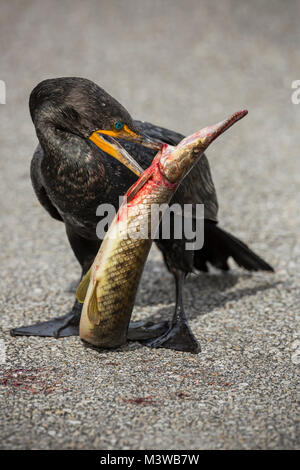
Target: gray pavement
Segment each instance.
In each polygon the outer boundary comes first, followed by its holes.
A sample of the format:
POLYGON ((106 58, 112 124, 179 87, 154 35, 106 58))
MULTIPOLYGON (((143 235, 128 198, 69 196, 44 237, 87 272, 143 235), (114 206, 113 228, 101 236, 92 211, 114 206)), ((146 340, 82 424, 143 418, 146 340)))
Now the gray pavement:
MULTIPOLYGON (((0 1, 0 77, 7 85, 7 104, 0 106, 1 227, 0 348, 0 382, 1 398, 0 447, 11 449, 298 449, 296 390, 300 358, 299 317, 299 271, 300 106, 291 103, 291 82, 300 78, 299 29, 300 1, 259 1, 115 1, 0 1), (198 356, 166 350, 152 350, 135 343, 114 351, 100 353, 84 348, 79 339, 10 338, 9 328, 64 314, 72 304, 74 284, 79 276, 79 268, 68 245, 62 224, 51 219, 35 199, 29 177, 29 164, 36 140, 27 105, 30 91, 42 79, 58 76, 85 76, 97 82, 125 105, 134 117, 147 120, 187 133, 222 119, 237 109, 248 108, 250 114, 215 143, 208 154, 219 196, 221 225, 241 237, 276 268, 276 274, 249 274, 236 267, 226 276, 215 273, 190 277, 185 292, 186 309, 194 331, 201 343, 202 351, 198 356)), ((159 252, 153 248, 144 273, 133 317, 157 319, 170 317, 174 306, 174 294, 171 276, 165 270, 159 252)))

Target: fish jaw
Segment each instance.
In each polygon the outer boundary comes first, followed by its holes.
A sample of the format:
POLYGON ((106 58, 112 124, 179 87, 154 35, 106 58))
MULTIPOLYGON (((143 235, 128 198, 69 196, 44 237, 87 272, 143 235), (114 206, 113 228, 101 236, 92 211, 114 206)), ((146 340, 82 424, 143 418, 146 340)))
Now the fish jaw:
POLYGON ((247 110, 242 110, 236 112, 228 118, 214 125, 206 127, 197 132, 192 135, 185 138, 174 148, 165 144, 162 148, 159 163, 162 174, 171 182, 180 182, 192 168, 204 152, 213 141, 228 129, 235 123, 244 117, 248 113, 247 110))

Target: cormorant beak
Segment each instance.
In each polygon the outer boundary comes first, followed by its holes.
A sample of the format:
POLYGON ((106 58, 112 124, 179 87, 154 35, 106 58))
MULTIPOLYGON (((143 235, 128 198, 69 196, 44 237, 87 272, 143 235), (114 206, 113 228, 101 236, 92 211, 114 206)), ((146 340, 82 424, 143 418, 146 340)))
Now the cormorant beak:
POLYGON ((89 139, 101 149, 118 160, 137 175, 140 176, 143 170, 140 166, 129 154, 114 138, 128 140, 158 151, 162 148, 163 143, 141 134, 138 134, 132 131, 125 125, 121 131, 105 130, 98 130, 92 133, 89 139), (108 140, 101 136, 108 136, 108 140))
POLYGON ((160 151, 164 143, 155 139, 149 137, 145 135, 140 133, 138 134, 132 131, 125 125, 124 126, 124 132, 122 131, 116 136, 115 137, 123 138, 130 141, 137 143, 145 147, 158 151, 160 151))

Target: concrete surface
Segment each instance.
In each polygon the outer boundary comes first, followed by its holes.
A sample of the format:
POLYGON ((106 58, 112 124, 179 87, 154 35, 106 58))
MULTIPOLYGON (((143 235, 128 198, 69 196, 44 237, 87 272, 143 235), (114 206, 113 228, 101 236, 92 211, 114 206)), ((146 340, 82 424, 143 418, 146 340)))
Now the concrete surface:
MULTIPOLYGON (((296 393, 300 355, 299 320, 299 194, 300 106, 291 103, 291 82, 300 78, 300 56, 299 1, 156 1, 33 1, 0 0, 0 77, 7 85, 7 104, 0 106, 1 222, 1 293, 1 373, 1 449, 294 449, 298 447, 296 393), (194 331, 201 342, 202 352, 197 356, 164 350, 152 350, 134 343, 115 351, 100 353, 85 349, 78 338, 63 339, 11 338, 8 331, 11 327, 53 317, 66 312, 72 303, 72 288, 79 275, 79 268, 68 246, 63 226, 49 217, 36 201, 29 179, 29 163, 36 141, 27 103, 30 90, 43 78, 72 75, 88 77, 101 85, 122 102, 134 116, 188 133, 223 118, 237 109, 247 107, 250 115, 213 145, 209 155, 220 202, 220 224, 246 241, 277 269, 276 275, 249 274, 234 267, 231 274, 191 277, 187 283, 185 297, 186 308, 194 331)), ((159 319, 171 316, 174 305, 173 285, 157 250, 153 250, 144 274, 134 313, 135 318, 159 319)))

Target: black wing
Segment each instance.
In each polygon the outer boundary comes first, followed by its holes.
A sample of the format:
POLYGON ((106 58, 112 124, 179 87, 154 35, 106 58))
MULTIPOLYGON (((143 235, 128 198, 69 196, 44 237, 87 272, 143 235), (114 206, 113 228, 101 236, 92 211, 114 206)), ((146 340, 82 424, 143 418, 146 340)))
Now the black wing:
MULTIPOLYGON (((212 178, 209 163, 206 156, 203 155, 187 176, 179 187, 172 201, 182 204, 204 204, 204 210, 205 218, 217 222, 218 205, 216 192, 212 178)), ((145 134, 171 145, 177 145, 184 137, 184 135, 162 127, 156 126, 150 123, 141 121, 135 121, 136 126, 145 134)))
POLYGON ((31 163, 30 173, 31 177, 32 185, 36 195, 40 203, 51 216, 56 220, 63 221, 63 220, 55 206, 51 202, 43 185, 42 180, 41 168, 41 164, 43 157, 43 149, 39 144, 34 153, 31 163))

